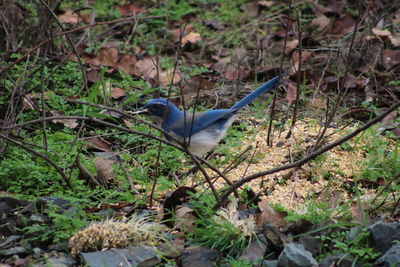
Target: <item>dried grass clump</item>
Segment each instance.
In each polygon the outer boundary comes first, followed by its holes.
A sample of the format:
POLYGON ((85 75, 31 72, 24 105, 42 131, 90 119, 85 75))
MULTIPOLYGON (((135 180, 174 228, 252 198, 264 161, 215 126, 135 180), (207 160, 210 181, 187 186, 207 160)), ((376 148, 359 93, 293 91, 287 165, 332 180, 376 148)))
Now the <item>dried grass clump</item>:
POLYGON ((143 244, 153 246, 158 244, 162 241, 166 240, 163 231, 165 227, 158 223, 148 222, 147 217, 138 217, 136 216, 128 221, 112 221, 112 220, 94 223, 85 229, 76 233, 70 238, 69 243, 72 255, 76 255, 81 252, 95 250, 101 250, 128 246, 130 244, 134 245, 139 244, 143 244))

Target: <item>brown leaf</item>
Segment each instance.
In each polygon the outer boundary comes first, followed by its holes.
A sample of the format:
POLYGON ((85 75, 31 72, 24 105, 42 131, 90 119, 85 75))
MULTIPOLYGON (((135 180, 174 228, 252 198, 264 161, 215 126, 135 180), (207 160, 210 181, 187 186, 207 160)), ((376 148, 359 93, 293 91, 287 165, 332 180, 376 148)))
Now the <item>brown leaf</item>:
POLYGON ((223 73, 224 78, 225 78, 228 80, 241 80, 246 78, 249 77, 250 73, 250 71, 249 70, 239 69, 235 68, 237 69, 226 71, 228 72, 223 73))
POLYGON ((400 63, 400 50, 385 50, 383 53, 383 61, 386 67, 386 68, 390 68, 400 63))
POLYGON ((353 32, 355 29, 356 22, 354 18, 350 15, 348 14, 346 14, 337 19, 333 22, 332 27, 330 31, 330 34, 340 36, 353 32))
POLYGON ((173 68, 170 69, 165 71, 161 71, 159 72, 159 76, 160 84, 164 86, 168 86, 172 83, 173 84, 175 84, 181 81, 182 77, 179 71, 177 69, 174 73, 173 68))
POLYGON ((400 33, 393 33, 395 34, 391 34, 389 37, 389 38, 391 42, 394 47, 400 47, 400 33))
POLYGON ((378 37, 387 37, 391 35, 391 32, 388 30, 378 29, 380 28, 374 27, 372 30, 373 33, 378 37))
POLYGON ((249 2, 241 5, 241 9, 251 17, 257 17, 259 13, 259 6, 257 2, 249 2))
POLYGON ((111 143, 98 136, 92 136, 94 137, 89 137, 85 139, 88 142, 95 148, 101 151, 106 152, 112 152, 111 145, 111 143))
POLYGON ((299 42, 299 40, 297 39, 295 39, 287 43, 286 49, 285 50, 285 54, 289 54, 291 52, 298 46, 299 42))
MULTIPOLYGON (((299 68, 299 64, 300 60, 299 51, 297 50, 295 51, 294 51, 291 57, 291 61, 290 61, 292 65, 290 73, 290 75, 296 74, 299 68)), ((306 61, 310 56, 313 53, 310 51, 302 51, 301 55, 302 61, 302 63, 306 61)))
POLYGON ((266 7, 270 7, 274 5, 275 3, 272 1, 260 1, 259 0, 258 5, 266 7))
POLYGON ((175 211, 175 225, 174 227, 188 233, 192 232, 194 227, 194 222, 196 218, 192 209, 188 207, 184 206, 178 206, 175 211))
POLYGON ((183 45, 184 45, 190 42, 191 43, 196 43, 201 40, 201 37, 199 33, 193 32, 188 33, 190 34, 185 35, 182 39, 182 41, 181 41, 183 45))
POLYGON ((211 89, 214 88, 214 83, 199 76, 195 76, 185 82, 185 84, 183 88, 183 94, 185 99, 185 103, 189 104, 190 102, 196 98, 197 94, 199 94, 199 98, 209 94, 211 89))
POLYGON ((81 18, 80 20, 79 14, 70 9, 64 9, 60 11, 62 11, 65 12, 57 16, 58 20, 63 23, 76 24, 81 21, 83 20, 81 18))
POLYGON ((111 97, 114 99, 118 99, 126 95, 125 90, 121 88, 115 87, 113 89, 112 87, 111 93, 111 97))
POLYGON ((322 109, 326 109, 326 102, 321 99, 317 98, 313 98, 311 102, 311 106, 317 108, 322 109))
POLYGON ((286 101, 290 104, 294 102, 296 100, 297 92, 297 87, 295 83, 289 82, 287 88, 287 92, 285 97, 286 101))
POLYGON ((94 69, 89 69, 91 70, 87 71, 86 75, 88 80, 89 81, 93 83, 94 83, 98 82, 100 77, 99 78, 98 70, 94 69))
POLYGON ((316 27, 320 32, 324 30, 330 23, 330 19, 324 15, 323 14, 319 15, 319 16, 312 20, 311 25, 312 26, 316 27))
POLYGON ((368 208, 367 204, 364 202, 358 203, 357 201, 353 201, 351 205, 351 209, 350 209, 352 217, 353 217, 354 221, 360 224, 360 225, 364 225, 366 219, 367 220, 369 219, 367 218, 366 217, 366 212, 368 208))
POLYGON ((256 220, 256 224, 257 226, 261 226, 266 222, 278 228, 283 227, 286 223, 287 222, 283 219, 287 216, 287 212, 277 212, 270 206, 268 201, 266 199, 262 199, 258 204, 259 208, 261 211, 261 213, 257 215, 256 220))
POLYGON ((157 74, 157 69, 155 63, 150 57, 149 57, 141 60, 137 61, 135 66, 134 75, 139 76, 139 77, 142 76, 149 78, 155 78, 157 74))
POLYGON ((127 4, 118 6, 117 7, 122 16, 134 16, 134 15, 142 13, 144 10, 143 8, 136 6, 135 6, 131 4, 127 4))
MULTIPOLYGON (((64 125, 66 127, 72 129, 76 128, 79 124, 78 124, 76 119, 53 119, 52 122, 56 123, 60 123, 64 125)), ((65 115, 64 111, 50 111, 51 116, 63 116, 65 115)))
POLYGON ((225 26, 220 22, 216 20, 205 20, 204 22, 206 26, 208 26, 216 30, 221 30, 225 29, 225 26))
POLYGON ((97 175, 97 179, 103 184, 108 184, 114 180, 115 176, 113 172, 113 160, 100 157, 95 159, 95 167, 97 175))
POLYGON ((117 69, 125 72, 132 75, 135 69, 136 61, 136 56, 134 55, 123 54, 116 66, 117 69))
POLYGON ((118 61, 118 52, 116 48, 112 47, 106 47, 100 49, 98 55, 99 64, 106 66, 115 66, 118 61))

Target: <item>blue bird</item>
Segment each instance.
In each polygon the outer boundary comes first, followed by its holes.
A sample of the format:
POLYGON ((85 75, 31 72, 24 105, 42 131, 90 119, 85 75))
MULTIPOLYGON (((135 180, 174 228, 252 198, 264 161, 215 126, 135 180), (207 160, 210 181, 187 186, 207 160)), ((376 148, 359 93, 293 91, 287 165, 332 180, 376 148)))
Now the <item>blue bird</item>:
POLYGON ((276 86, 280 79, 281 75, 279 75, 265 83, 242 99, 230 108, 213 110, 193 114, 186 112, 186 114, 168 100, 164 99, 155 99, 151 100, 142 108, 134 113, 145 113, 156 122, 160 124, 164 131, 169 134, 165 136, 169 141, 172 137, 182 143, 180 145, 185 142, 190 152, 197 156, 201 156, 214 148, 226 133, 227 129, 232 125, 238 111, 262 94, 268 92, 276 86))

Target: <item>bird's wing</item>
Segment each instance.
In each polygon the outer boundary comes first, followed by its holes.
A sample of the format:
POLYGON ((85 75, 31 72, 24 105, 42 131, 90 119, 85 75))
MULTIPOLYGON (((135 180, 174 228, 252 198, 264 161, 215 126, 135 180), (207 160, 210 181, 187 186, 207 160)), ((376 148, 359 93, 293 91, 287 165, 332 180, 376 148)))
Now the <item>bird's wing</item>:
POLYGON ((218 110, 212 110, 200 113, 196 113, 195 115, 188 113, 186 115, 186 123, 185 125, 183 117, 171 126, 170 130, 179 136, 184 136, 183 129, 186 137, 191 136, 210 126, 212 124, 222 119, 223 120, 227 119, 234 115, 239 109, 234 110, 232 109, 220 109, 218 110))

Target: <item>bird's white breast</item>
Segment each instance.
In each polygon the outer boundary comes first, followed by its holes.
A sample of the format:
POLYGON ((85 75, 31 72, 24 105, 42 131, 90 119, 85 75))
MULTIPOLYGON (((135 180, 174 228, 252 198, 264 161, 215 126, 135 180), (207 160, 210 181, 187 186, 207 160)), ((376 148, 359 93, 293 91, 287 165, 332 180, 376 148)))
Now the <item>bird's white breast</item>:
MULTIPOLYGON (((235 116, 231 116, 233 117, 229 118, 222 128, 212 125, 188 138, 186 141, 189 145, 189 151, 193 154, 197 156, 201 156, 214 148, 223 137, 226 134, 227 130, 232 124, 235 119, 235 116)), ((176 135, 171 132, 171 135, 175 138, 183 142, 183 138, 176 135)))

